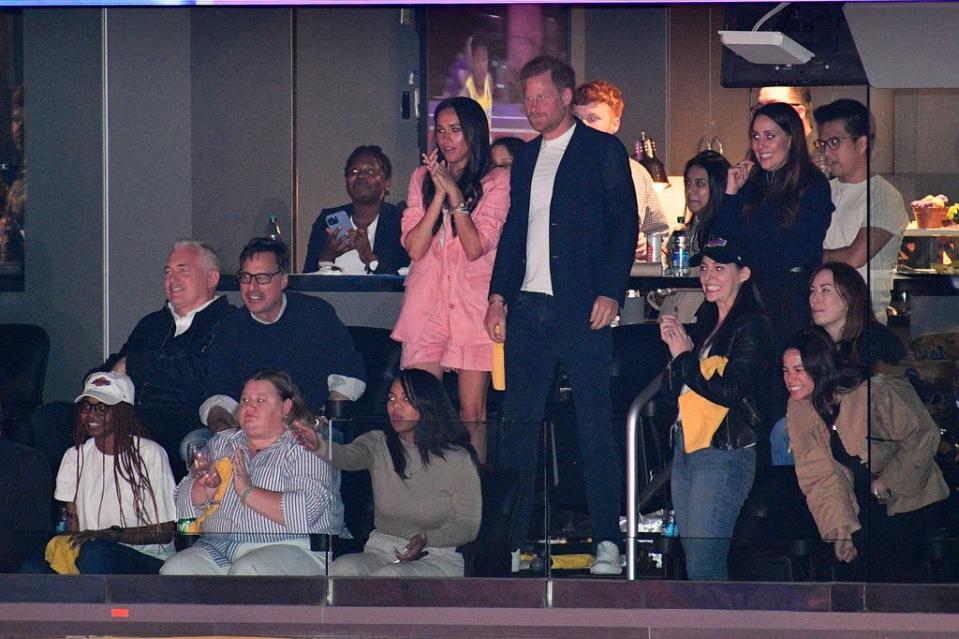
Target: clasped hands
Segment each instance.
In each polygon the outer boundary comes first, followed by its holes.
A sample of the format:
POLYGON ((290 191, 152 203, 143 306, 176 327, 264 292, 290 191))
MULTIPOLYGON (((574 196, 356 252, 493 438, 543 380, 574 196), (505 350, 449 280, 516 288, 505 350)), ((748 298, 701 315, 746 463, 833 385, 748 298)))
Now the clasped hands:
MULTIPOLYGON (((249 488, 253 486, 242 450, 239 446, 234 451, 232 459, 233 490, 237 495, 241 495, 249 488)), ((205 468, 197 468, 197 473, 194 479, 194 483, 200 486, 203 490, 205 498, 209 501, 213 498, 222 481, 215 464, 211 463, 205 468)))
POLYGON ((429 154, 422 154, 422 162, 430 174, 436 190, 435 197, 447 200, 451 209, 463 203, 464 199, 458 184, 449 171, 447 162, 439 160, 439 150, 434 148, 429 154))

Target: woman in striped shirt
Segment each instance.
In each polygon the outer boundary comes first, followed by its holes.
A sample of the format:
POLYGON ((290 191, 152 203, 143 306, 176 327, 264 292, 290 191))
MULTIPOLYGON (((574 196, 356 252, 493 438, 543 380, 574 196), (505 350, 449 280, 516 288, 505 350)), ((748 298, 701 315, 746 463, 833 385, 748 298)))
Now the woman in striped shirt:
POLYGON ((179 518, 196 518, 200 521, 201 537, 197 543, 171 557, 161 569, 161 574, 223 575, 325 575, 325 554, 310 551, 309 533, 347 534, 343 522, 343 506, 339 496, 339 474, 325 462, 297 445, 289 429, 293 419, 305 419, 309 411, 287 372, 260 371, 246 381, 237 414, 241 429, 222 432, 209 441, 211 463, 204 467, 197 465, 175 490, 179 518))

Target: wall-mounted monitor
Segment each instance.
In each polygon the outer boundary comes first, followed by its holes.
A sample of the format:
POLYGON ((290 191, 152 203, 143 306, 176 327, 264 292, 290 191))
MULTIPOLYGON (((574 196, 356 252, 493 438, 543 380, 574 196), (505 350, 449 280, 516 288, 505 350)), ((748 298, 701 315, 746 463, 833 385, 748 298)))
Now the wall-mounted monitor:
POLYGON ((524 115, 519 73, 524 64, 538 55, 546 54, 569 61, 569 10, 567 6, 543 4, 507 4, 502 5, 455 7, 431 7, 423 9, 421 16, 422 59, 424 63, 421 105, 426 126, 421 139, 425 149, 430 148, 434 109, 443 98, 465 94, 479 101, 490 117, 492 137, 514 136, 529 139, 535 136, 524 115))

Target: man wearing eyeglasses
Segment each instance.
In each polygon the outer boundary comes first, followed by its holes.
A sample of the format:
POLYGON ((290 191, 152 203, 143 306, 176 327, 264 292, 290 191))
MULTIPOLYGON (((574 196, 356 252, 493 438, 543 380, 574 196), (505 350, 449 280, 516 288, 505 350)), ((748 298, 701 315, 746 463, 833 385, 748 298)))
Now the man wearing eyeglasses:
POLYGON ((869 284, 873 311, 879 321, 886 323, 886 308, 891 300, 892 278, 904 230, 910 219, 901 195, 888 181, 877 174, 868 180, 868 196, 867 190, 869 142, 870 132, 868 110, 862 103, 850 99, 841 99, 815 109, 814 114, 818 127, 818 147, 822 150, 833 178, 830 182, 832 200, 835 206, 831 224, 824 239, 824 261, 844 262, 857 269, 869 284))
POLYGON ((240 270, 237 275, 245 308, 223 319, 217 326, 207 361, 206 400, 200 408, 200 417, 212 432, 235 426, 233 413, 245 381, 258 370, 271 369, 286 371, 298 386, 310 409, 320 411, 328 399, 357 400, 365 390, 364 364, 347 331, 330 304, 320 298, 284 292, 288 284, 289 254, 284 242, 267 238, 254 238, 243 249, 240 256, 240 270))

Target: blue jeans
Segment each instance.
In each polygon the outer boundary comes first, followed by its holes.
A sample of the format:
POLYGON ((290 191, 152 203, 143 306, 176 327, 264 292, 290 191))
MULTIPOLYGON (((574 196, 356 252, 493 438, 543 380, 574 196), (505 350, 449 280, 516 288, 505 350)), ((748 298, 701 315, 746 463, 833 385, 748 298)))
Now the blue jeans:
POLYGON ((159 574, 159 569, 164 564, 162 560, 111 540, 98 539, 87 541, 82 545, 76 563, 77 567, 81 574, 159 574))
POLYGON ((727 558, 733 531, 741 508, 752 486, 756 464, 756 453, 754 447, 728 451, 710 447, 686 454, 683 446, 682 429, 677 429, 676 434, 671 479, 672 500, 679 534, 685 554, 687 578, 696 581, 727 580, 728 576, 727 558))
POLYGON ((564 315, 554 297, 542 294, 521 293, 510 306, 507 319, 506 362, 507 385, 503 403, 499 463, 521 471, 520 499, 512 541, 517 546, 527 541, 532 514, 538 443, 546 406, 557 362, 563 362, 573 388, 579 446, 584 467, 585 490, 590 514, 592 536, 595 543, 607 540, 619 542, 623 536, 618 526, 622 499, 620 449, 613 436, 609 382, 609 371, 612 353, 611 329, 589 330, 588 317, 572 320, 564 315))
POLYGON ((775 423, 770 433, 770 446, 772 462, 773 466, 788 465, 795 465, 794 459, 790 450, 789 445, 788 433, 786 423, 786 418, 783 417, 775 423))

